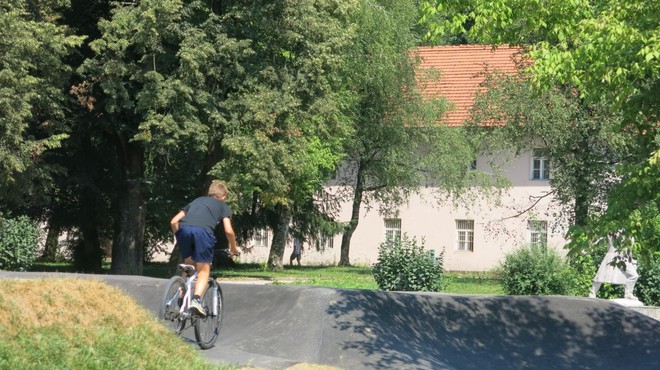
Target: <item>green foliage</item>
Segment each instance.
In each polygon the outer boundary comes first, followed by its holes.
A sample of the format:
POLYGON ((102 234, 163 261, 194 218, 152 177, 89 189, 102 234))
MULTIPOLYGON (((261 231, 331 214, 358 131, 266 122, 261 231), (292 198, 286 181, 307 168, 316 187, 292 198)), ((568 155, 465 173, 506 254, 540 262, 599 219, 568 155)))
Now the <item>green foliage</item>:
POLYGON ((593 279, 604 254, 604 249, 603 252, 598 254, 600 259, 593 254, 581 253, 573 257, 568 259, 568 264, 572 273, 566 277, 569 279, 569 294, 576 296, 588 296, 589 293, 592 286, 593 279))
POLYGON ((221 162, 214 163, 211 173, 227 180, 231 186, 241 190, 240 209, 249 209, 255 206, 254 201, 258 200, 259 206, 272 210, 275 206, 307 202, 321 187, 328 174, 332 172, 341 157, 341 144, 349 129, 342 107, 343 103, 337 71, 345 59, 344 50, 352 39, 353 30, 348 21, 348 16, 354 8, 354 1, 280 1, 276 2, 254 0, 230 3, 227 9, 227 32, 231 39, 246 40, 245 59, 241 61, 242 72, 234 78, 236 87, 223 104, 227 109, 222 146, 225 156, 221 162))
POLYGON ((650 160, 645 160, 638 164, 632 164, 624 166, 619 170, 622 180, 613 191, 608 203, 607 213, 597 220, 593 229, 607 229, 612 230, 623 229, 630 235, 635 237, 634 254, 644 263, 651 263, 652 256, 660 251, 660 191, 660 164, 655 164, 650 160))
POLYGON ((550 182, 554 196, 565 208, 571 208, 568 220, 582 226, 592 214, 601 212, 615 183, 612 179, 615 169, 612 164, 629 156, 633 136, 621 129, 621 115, 611 113, 603 103, 586 104, 575 96, 571 89, 558 88, 539 91, 529 84, 530 76, 522 72, 519 76, 495 74, 488 76, 481 92, 477 97, 469 127, 472 132, 481 139, 479 144, 487 151, 519 153, 538 148, 545 149, 550 159, 552 171, 550 182), (485 127, 482 122, 493 122, 485 127))
POLYGON ((545 247, 530 246, 521 248, 506 255, 501 265, 502 282, 506 294, 515 295, 567 295, 571 289, 571 272, 566 263, 556 250, 545 247))
POLYGON ((0 270, 23 271, 28 270, 37 257, 36 253, 40 234, 40 230, 35 222, 24 216, 20 216, 15 218, 0 218, 0 270))
POLYGON ((361 11, 356 14, 354 22, 359 25, 355 42, 349 52, 349 61, 345 66, 344 74, 348 80, 353 100, 350 113, 356 134, 346 139, 345 150, 348 158, 355 168, 339 174, 338 179, 342 184, 355 187, 365 204, 379 204, 387 208, 402 202, 425 181, 431 182, 444 189, 459 189, 463 183, 464 170, 473 157, 465 135, 460 128, 450 128, 436 124, 447 109, 447 102, 441 97, 422 96, 425 84, 438 79, 439 75, 418 70, 418 60, 410 57, 410 50, 418 45, 418 40, 411 30, 418 13, 410 2, 392 0, 374 1, 366 0, 361 3, 361 11))
MULTIPOLYGON (((360 8, 352 20, 357 26, 356 35, 348 51, 348 60, 343 66, 341 75, 345 78, 349 98, 347 108, 354 133, 343 141, 347 164, 338 171, 337 182, 349 189, 346 196, 352 197, 355 206, 378 207, 385 212, 404 202, 425 183, 433 183, 444 195, 448 189, 457 190, 464 184, 465 169, 473 157, 466 135, 457 127, 449 128, 438 123, 448 105, 442 97, 423 96, 423 89, 427 82, 438 79, 438 74, 419 72, 417 59, 411 57, 411 49, 419 45, 419 39, 413 29, 418 16, 418 10, 413 2, 396 0, 361 0, 360 8)), ((340 265, 348 265, 350 242, 343 245, 340 265)), ((346 229, 344 235, 349 240, 359 221, 354 218, 346 229)))
POLYGON ((635 286, 635 290, 634 294, 647 306, 660 306, 660 254, 657 253, 645 263, 640 263, 638 267, 639 278, 635 286))
POLYGON ((575 256, 581 253, 591 253, 594 247, 592 242, 613 231, 623 229, 627 235, 634 237, 635 242, 632 246, 633 253, 638 260, 641 266, 652 266, 655 256, 660 250, 660 193, 656 190, 660 188, 660 166, 651 161, 644 161, 642 165, 630 164, 622 166, 617 172, 621 177, 621 182, 615 185, 608 200, 608 206, 606 212, 590 219, 589 224, 583 227, 577 225, 571 229, 570 243, 566 246, 570 249, 569 256, 575 256))
POLYGON ((60 146, 66 135, 63 123, 66 111, 64 107, 67 97, 67 83, 72 69, 63 62, 82 41, 82 37, 68 35, 68 29, 57 22, 58 14, 54 9, 66 5, 64 1, 49 1, 29 2, 17 0, 0 0, 0 86, 0 162, 0 201, 21 206, 28 194, 31 206, 39 202, 45 195, 41 188, 41 181, 47 182, 55 167, 43 161, 45 154, 60 146))
POLYGON ((380 245, 378 261, 373 268, 373 275, 380 289, 388 291, 427 291, 436 292, 441 290, 443 286, 443 261, 444 251, 437 258, 432 250, 426 250, 424 246, 424 239, 420 243, 414 238, 404 235, 402 240, 392 243, 384 243, 380 245))
POLYGON ((515 44, 529 47, 535 63, 532 67, 537 85, 548 87, 564 84, 576 86, 581 96, 591 101, 607 100, 618 109, 626 111, 628 119, 638 122, 650 119, 657 111, 656 99, 658 84, 656 77, 660 71, 660 31, 657 20, 660 9, 660 3, 640 0, 576 1, 555 0, 543 1, 513 0, 456 0, 444 1, 435 0, 421 2, 423 16, 421 21, 429 26, 428 38, 439 39, 448 34, 463 34, 472 42, 491 44, 515 44))
MULTIPOLYGON (((658 166, 652 162, 657 156, 659 146, 657 118, 660 112, 657 98, 660 86, 657 76, 660 72, 660 31, 656 14, 660 13, 660 2, 612 0, 595 2, 554 0, 544 1, 510 0, 458 0, 442 1, 421 1, 422 15, 421 22, 429 26, 428 39, 442 40, 449 34, 464 36, 469 42, 517 45, 525 49, 533 61, 527 69, 531 75, 530 84, 537 90, 550 90, 567 85, 587 108, 598 103, 621 118, 618 132, 625 134, 626 142, 631 148, 629 155, 617 157, 618 167, 615 175, 608 178, 621 183, 609 192, 607 201, 600 204, 601 209, 607 208, 606 215, 592 214, 587 222, 580 221, 580 228, 587 223, 591 239, 620 228, 638 239, 637 252, 643 260, 657 250, 659 243, 655 236, 649 234, 657 221, 660 204, 658 200, 658 166)), ((609 138, 596 131, 594 137, 587 131, 577 129, 574 138, 609 138)), ((586 148, 591 151, 590 139, 583 145, 565 146, 578 153, 586 148)), ((585 181, 581 193, 589 197, 592 183, 585 181)), ((595 205, 598 199, 579 199, 579 193, 576 202, 595 205)), ((583 166, 581 170, 589 171, 597 167, 583 166)), ((607 156, 601 166, 613 159, 607 156)), ((536 106, 541 110, 543 104, 536 106)))

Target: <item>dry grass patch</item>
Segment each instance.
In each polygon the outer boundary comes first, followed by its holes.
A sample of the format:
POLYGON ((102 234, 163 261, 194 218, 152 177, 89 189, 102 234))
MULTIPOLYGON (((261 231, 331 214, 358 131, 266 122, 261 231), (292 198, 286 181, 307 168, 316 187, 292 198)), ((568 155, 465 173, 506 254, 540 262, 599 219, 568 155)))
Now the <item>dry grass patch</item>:
POLYGON ((47 279, 33 280, 17 279, 15 280, 4 280, 0 287, 0 311, 5 312, 0 318, 0 326, 8 333, 56 325, 73 325, 87 327, 120 323, 127 326, 133 326, 148 320, 149 316, 144 310, 126 310, 136 305, 135 301, 118 290, 99 281, 86 279, 47 279))
POLYGON ((185 343, 157 321, 151 314, 119 290, 100 281, 85 279, 35 279, 3 279, 0 288, 0 329, 4 339, 0 342, 0 369, 157 369, 234 369, 229 366, 214 366, 201 358, 194 347, 185 343))

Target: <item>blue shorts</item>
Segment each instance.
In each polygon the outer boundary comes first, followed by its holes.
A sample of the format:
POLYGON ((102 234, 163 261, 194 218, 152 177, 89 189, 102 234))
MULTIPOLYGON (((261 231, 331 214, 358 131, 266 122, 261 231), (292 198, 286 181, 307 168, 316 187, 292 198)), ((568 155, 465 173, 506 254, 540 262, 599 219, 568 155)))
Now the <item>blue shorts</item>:
POLYGON ((182 226, 176 233, 176 239, 183 259, 190 257, 197 263, 212 263, 216 241, 215 235, 202 227, 190 226, 182 226))

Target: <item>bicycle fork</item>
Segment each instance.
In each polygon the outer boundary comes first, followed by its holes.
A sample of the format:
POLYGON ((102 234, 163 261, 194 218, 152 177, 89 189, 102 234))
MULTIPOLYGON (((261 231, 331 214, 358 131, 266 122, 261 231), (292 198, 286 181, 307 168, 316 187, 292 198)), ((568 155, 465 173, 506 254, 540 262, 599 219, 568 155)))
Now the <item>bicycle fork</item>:
POLYGON ((210 283, 208 287, 212 289, 212 302, 211 311, 213 316, 217 316, 218 314, 218 290, 215 284, 217 283, 210 283))
POLYGON ((179 306, 180 307, 181 307, 183 302, 178 301, 182 299, 182 292, 181 288, 178 288, 177 292, 166 302, 166 307, 168 308, 172 307, 173 304, 176 300, 179 306))

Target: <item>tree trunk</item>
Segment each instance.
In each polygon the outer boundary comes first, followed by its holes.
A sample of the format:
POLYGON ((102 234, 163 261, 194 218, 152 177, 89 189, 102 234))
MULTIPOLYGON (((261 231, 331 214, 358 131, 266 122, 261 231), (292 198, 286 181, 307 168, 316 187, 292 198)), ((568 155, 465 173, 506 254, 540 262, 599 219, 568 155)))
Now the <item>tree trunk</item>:
POLYGON ((140 143, 124 141, 122 145, 124 157, 124 175, 119 195, 115 228, 115 236, 113 240, 111 273, 115 274, 138 275, 143 274, 144 246, 144 234, 146 214, 143 179, 144 173, 144 149, 140 143))
POLYGON ((40 260, 46 262, 56 262, 58 258, 59 252, 59 245, 58 241, 59 235, 59 229, 51 224, 48 230, 43 253, 40 257, 40 260))
POLYGON ((173 276, 177 271, 177 266, 184 261, 181 260, 181 254, 179 248, 177 244, 175 244, 172 251, 169 259, 167 265, 167 269, 166 269, 168 277, 169 276, 173 276))
POLYGON ((273 236, 268 261, 269 268, 276 270, 283 270, 283 264, 284 252, 288 238, 291 213, 289 207, 281 205, 276 207, 275 213, 275 223, 273 226, 273 236))
MULTIPOLYGON (((585 226, 588 220, 590 203, 592 202, 595 197, 593 193, 592 186, 584 174, 584 173, 578 170, 575 174, 576 183, 575 184, 574 205, 573 209, 574 213, 574 224, 578 226, 585 226)), ((575 157, 578 158, 582 163, 586 162, 580 159, 588 157, 590 155, 589 150, 589 138, 584 138, 581 145, 576 149, 575 157)))
POLYGON ((364 184, 364 176, 362 170, 362 166, 358 163, 357 176, 357 180, 354 193, 352 208, 351 219, 344 229, 341 245, 339 266, 350 266, 349 251, 350 253, 350 244, 352 236, 358 225, 360 216, 360 210, 363 198, 364 184))
POLYGON ((590 197, 587 196, 580 190, 581 186, 578 186, 578 191, 575 197, 574 210, 574 221, 575 225, 580 226, 585 226, 587 222, 589 213, 589 205, 590 197))
POLYGON ((75 248, 74 263, 78 271, 89 273, 101 273, 102 271, 103 253, 101 248, 100 237, 96 226, 93 222, 89 222, 94 219, 90 218, 81 222, 80 229, 82 236, 75 248))
POLYGON ((84 186, 79 191, 79 197, 81 201, 81 206, 77 213, 77 221, 80 232, 80 237, 75 246, 73 257, 74 261, 74 265, 78 271, 89 273, 98 273, 102 272, 102 264, 104 254, 101 245, 101 240, 99 231, 101 219, 98 215, 98 210, 103 206, 101 194, 90 186, 84 186))

